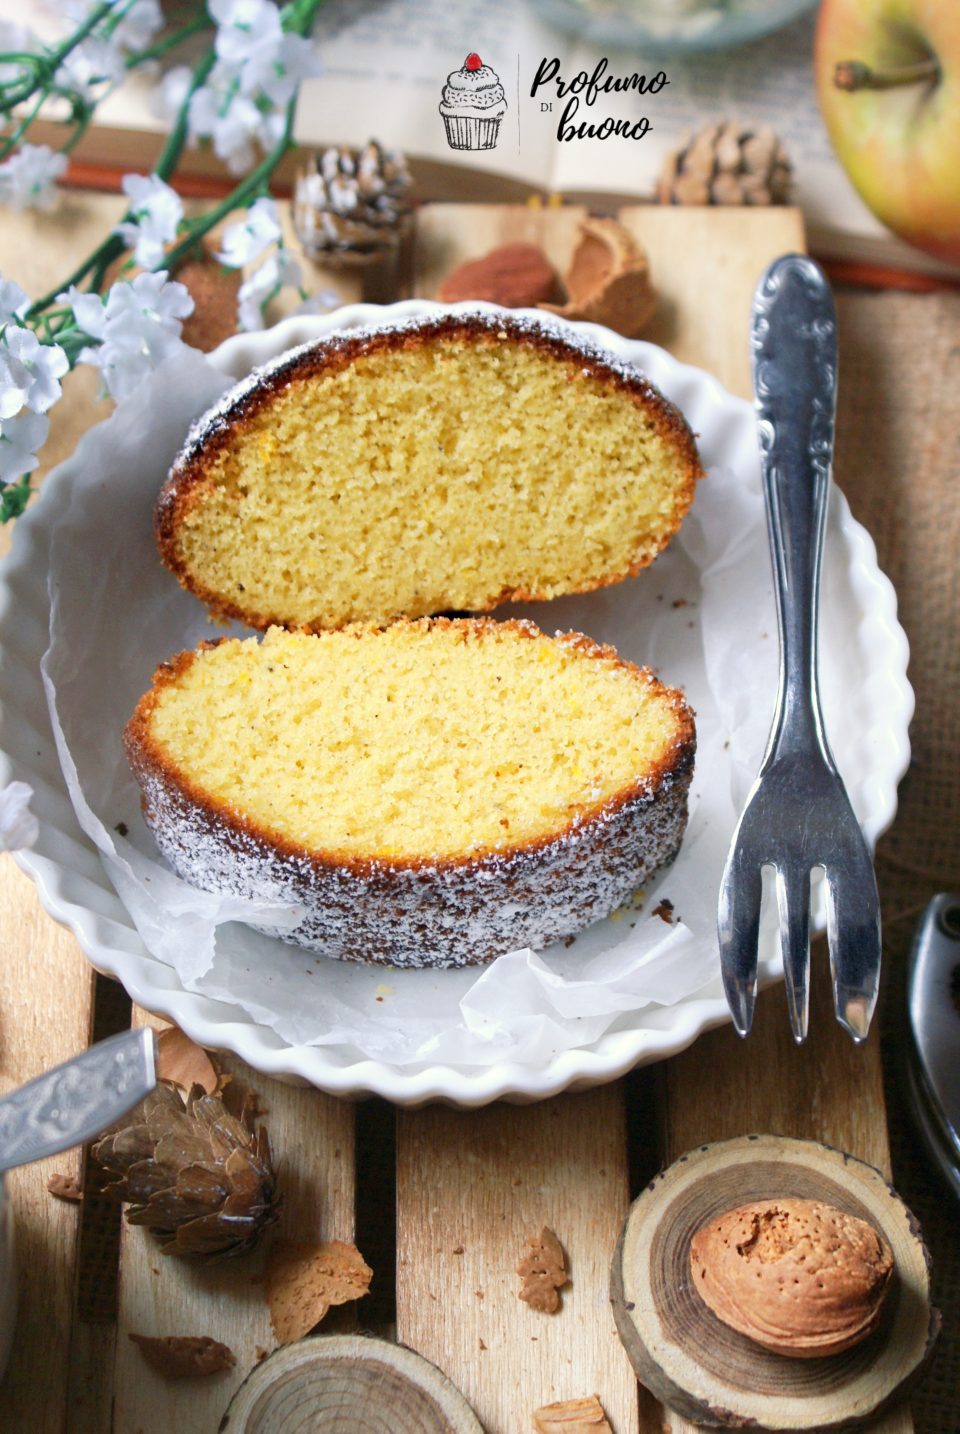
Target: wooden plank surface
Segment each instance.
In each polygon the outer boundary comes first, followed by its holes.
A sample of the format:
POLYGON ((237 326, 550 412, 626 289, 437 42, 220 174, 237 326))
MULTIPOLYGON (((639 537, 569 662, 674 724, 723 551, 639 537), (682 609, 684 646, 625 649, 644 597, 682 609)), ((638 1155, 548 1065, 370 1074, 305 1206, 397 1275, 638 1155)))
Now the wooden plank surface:
MULTIPOLYGON (((665 1413, 641 1398, 614 1333, 606 1296, 608 1261, 629 1197, 632 1156, 626 1121, 639 1091, 658 1098, 663 1159, 708 1139, 759 1129, 824 1138, 885 1167, 887 1156, 877 1039, 856 1052, 831 1018, 822 970, 814 986, 813 1043, 800 1051, 791 1045, 780 991, 763 994, 749 1043, 720 1030, 634 1085, 624 1083, 526 1108, 498 1105, 477 1113, 434 1108, 400 1113, 397 1121, 396 1220, 396 1333, 446 1369, 475 1405, 490 1434, 529 1429, 529 1410, 548 1400, 600 1392, 617 1434, 660 1434, 665 1413), (546 1223, 556 1230, 569 1255, 572 1281, 557 1316, 538 1315, 518 1300, 514 1268, 526 1238, 546 1223)), ((228 1397, 232 1376, 207 1392, 161 1390, 126 1337, 128 1333, 209 1333, 236 1345, 239 1377, 266 1340, 261 1293, 228 1270, 220 1277, 161 1260, 139 1230, 123 1234, 117 1322, 95 1330, 71 1325, 78 1212, 45 1194, 46 1170, 36 1166, 10 1179, 26 1250, 23 1313, 11 1368, 0 1397, 0 1434, 67 1429, 78 1434, 148 1434, 173 1426, 181 1434, 213 1429, 228 1397)), ((662 302, 648 337, 713 372, 734 392, 748 392, 746 317, 756 276, 774 254, 803 247, 802 227, 795 211, 696 213, 634 208, 622 216, 647 248, 662 302)), ((0 1080, 10 1086, 84 1045, 91 1018, 91 975, 72 938, 40 914, 32 887, 7 860, 0 863, 0 906, 8 952, 0 977, 0 1080)), ((362 1127, 374 1113, 250 1075, 267 1109, 267 1124, 290 1181, 283 1231, 349 1238, 354 1215, 354 1121, 362 1127)), ((562 269, 574 242, 579 210, 433 207, 421 211, 416 249, 416 291, 429 295, 451 264, 514 238, 539 242, 562 269)), ((59 218, 10 215, 0 242, 0 271, 36 291, 62 270, 63 228, 59 218)), ((79 252, 116 217, 117 199, 89 195, 70 200, 70 253, 79 252)), ((99 412, 90 404, 94 375, 73 376, 76 398, 54 415, 53 447, 59 457, 99 412)), ((364 1202, 373 1219, 393 1223, 391 1171, 373 1166, 364 1202)), ((886 1434, 908 1434, 909 1416, 901 1412, 882 1425, 886 1434)), ((345 301, 357 296, 357 280, 335 279, 345 301)), ((376 1280, 390 1283, 391 1271, 378 1264, 376 1280)))
POLYGON ((435 1109, 399 1113, 397 1127, 397 1336, 439 1365, 462 1389, 489 1434, 508 1434, 530 1427, 530 1411, 545 1404, 598 1393, 617 1434, 637 1434, 636 1381, 616 1334, 608 1297, 610 1257, 629 1202, 623 1083, 526 1107, 497 1104, 476 1112, 435 1109), (530 1237, 547 1225, 566 1250, 571 1280, 556 1314, 539 1313, 519 1300, 516 1267, 530 1237))
MULTIPOLYGON (((442 1365, 473 1399, 492 1434, 519 1428, 536 1403, 595 1392, 596 1347, 604 1322, 594 1314, 591 1340, 577 1322, 581 1309, 553 1323, 548 1357, 531 1377, 523 1343, 530 1316, 510 1303, 509 1246, 518 1244, 510 1218, 515 1211, 529 1222, 538 1218, 528 1202, 518 1203, 513 1183, 538 1124, 505 1111, 485 1113, 483 1127, 472 1112, 401 1116, 398 1126, 398 1333, 442 1365), (497 1388, 479 1371, 474 1353, 481 1320, 465 1306, 461 1259, 450 1255, 465 1229, 476 1231, 471 1257, 473 1277, 494 1269, 501 1314, 506 1375, 497 1388), (433 1300, 419 1298, 418 1277, 403 1265, 414 1249, 433 1300), (469 1154, 488 1127, 497 1137, 479 1141, 490 1157, 472 1172, 469 1154), (456 1303, 460 1313, 451 1330, 442 1328, 440 1313, 456 1303), (572 1364, 564 1369, 562 1351, 572 1351, 572 1364)), ((663 1163, 705 1141, 758 1130, 815 1136, 888 1168, 878 1040, 857 1052, 824 1005, 819 982, 812 1043, 800 1050, 792 1042, 780 992, 761 998, 756 1029, 746 1044, 726 1028, 662 1067, 663 1163), (766 1073, 776 1070, 790 1075, 772 1082, 766 1073)), ((773 209, 747 217, 737 211, 692 210, 679 218, 674 210, 636 206, 619 216, 646 248, 661 304, 648 336, 686 361, 711 370, 730 391, 750 396, 747 319, 758 276, 775 256, 804 248, 803 224, 797 211, 773 209)), ((562 269, 570 256, 578 213, 486 207, 481 218, 461 206, 433 206, 421 216, 417 242, 417 291, 431 297, 452 256, 476 255, 497 244, 520 241, 539 243, 562 269)), ((582 1105, 569 1096, 550 1104, 551 1146, 578 1160, 586 1147, 582 1105)), ((593 1114, 591 1128, 608 1160, 622 1142, 622 1110, 609 1093, 593 1114)), ((635 1428, 637 1400, 624 1407, 616 1384, 608 1408, 616 1430, 635 1428)), ((640 1409, 644 1430, 658 1431, 666 1418, 675 1431, 689 1426, 645 1400, 640 1409)), ((614 1179, 596 1216, 601 1228, 625 1193, 625 1184, 614 1179)), ((885 1429, 909 1430, 909 1414, 897 1414, 885 1429)), ((588 1183, 588 1172, 578 1170, 577 1186, 588 1183)))
MULTIPOLYGON (((354 1239, 354 1107, 311 1088, 282 1083, 253 1072, 235 1057, 222 1056, 224 1070, 256 1093, 279 1169, 283 1203, 279 1223, 251 1254, 215 1263, 195 1263, 160 1254, 156 1241, 143 1229, 122 1224, 116 1351, 113 1372, 113 1427, 117 1434, 166 1434, 170 1431, 215 1430, 233 1391, 259 1359, 276 1347, 263 1285, 264 1261, 275 1233, 301 1241, 354 1239), (236 1368, 208 1380, 174 1382, 148 1367, 130 1334, 160 1337, 171 1335, 207 1335, 229 1346, 236 1357, 236 1368)), ((134 1024, 164 1024, 135 1007, 134 1024)))
MULTIPOLYGON (((54 1171, 80 1178, 81 1152, 76 1150, 15 1170, 6 1176, 6 1191, 14 1213, 18 1294, 18 1325, 8 1369, 0 1390, 0 1428, 13 1434, 60 1434, 69 1385, 70 1332, 73 1308, 79 1225, 79 1207, 54 1199, 45 1188, 54 1171)), ((20 1085, 87 1047, 90 1037, 94 975, 72 936, 41 910, 32 883, 6 855, 0 860, 0 924, 4 954, 0 966, 0 1094, 20 1085)))

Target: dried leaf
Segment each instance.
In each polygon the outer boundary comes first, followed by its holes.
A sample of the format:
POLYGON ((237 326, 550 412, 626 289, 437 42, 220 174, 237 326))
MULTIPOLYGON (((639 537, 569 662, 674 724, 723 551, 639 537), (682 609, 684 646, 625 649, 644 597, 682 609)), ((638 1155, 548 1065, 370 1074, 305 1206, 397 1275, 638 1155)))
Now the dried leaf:
POLYGON ((331 1306, 342 1304, 361 1297, 367 1293, 373 1273, 354 1245, 336 1240, 314 1244, 277 1239, 268 1258, 266 1276, 266 1293, 275 1334, 280 1344, 290 1343, 306 1335, 326 1314, 331 1306))
POLYGON ((82 1188, 75 1177, 56 1172, 48 1179, 47 1188, 50 1194, 59 1199, 70 1202, 80 1202, 83 1197, 82 1188))
POLYGON ((592 1395, 584 1398, 553 1403, 534 1411, 532 1417, 534 1427, 538 1434, 614 1434, 597 1395, 592 1395))
POLYGON ((236 1360, 230 1348, 208 1336, 183 1336, 149 1337, 130 1332, 129 1337, 140 1349, 147 1362, 161 1374, 174 1379, 203 1377, 216 1374, 234 1367, 236 1360))
POLYGON ((547 1227, 543 1227, 538 1236, 529 1236, 527 1242, 530 1247, 515 1267, 523 1282, 518 1297, 533 1308, 543 1312, 554 1313, 560 1308, 559 1290, 569 1282, 563 1248, 554 1232, 547 1227))
POLYGON ((206 1094, 211 1095, 218 1090, 220 1082, 220 1071, 210 1054, 174 1025, 161 1030, 157 1037, 157 1077, 172 1083, 188 1093, 194 1085, 201 1086, 206 1094))

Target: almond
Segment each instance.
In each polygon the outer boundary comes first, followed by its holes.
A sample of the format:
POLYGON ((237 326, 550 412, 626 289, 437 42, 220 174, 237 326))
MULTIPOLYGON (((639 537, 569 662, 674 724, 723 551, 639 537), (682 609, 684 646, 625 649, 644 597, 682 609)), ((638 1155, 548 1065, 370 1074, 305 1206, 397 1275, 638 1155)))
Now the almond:
POLYGON ((691 1243, 691 1266, 695 1290, 719 1319, 763 1347, 781 1355, 803 1358, 835 1354, 861 1341, 875 1327, 893 1271, 893 1255, 885 1239, 867 1222, 819 1201, 792 1198, 753 1203, 730 1210, 697 1231, 691 1243))
POLYGON ((464 300, 483 300, 509 308, 530 307, 558 298, 562 290, 556 273, 549 261, 538 247, 526 243, 515 243, 498 248, 477 259, 463 263, 453 270, 439 286, 437 297, 443 302, 456 302, 464 300))

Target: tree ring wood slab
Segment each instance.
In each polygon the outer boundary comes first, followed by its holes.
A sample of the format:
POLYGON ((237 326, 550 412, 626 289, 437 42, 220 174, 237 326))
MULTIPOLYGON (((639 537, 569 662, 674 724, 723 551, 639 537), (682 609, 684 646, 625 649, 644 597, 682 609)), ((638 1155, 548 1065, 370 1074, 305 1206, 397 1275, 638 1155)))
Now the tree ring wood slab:
POLYGON ((940 1327, 929 1297, 929 1259, 915 1218, 877 1170, 856 1158, 814 1142, 770 1136, 748 1136, 691 1150, 653 1180, 631 1207, 612 1260, 611 1297, 618 1331, 640 1381, 666 1405, 697 1424, 735 1428, 752 1427, 778 1431, 839 1430, 865 1423, 901 1396, 927 1359, 940 1327), (730 1209, 753 1201, 790 1197, 820 1200, 874 1224, 894 1251, 895 1271, 878 1328, 861 1344, 833 1356, 799 1360, 768 1352, 720 1321, 695 1292, 690 1267, 690 1241, 699 1227, 730 1209))
POLYGON ((304 1430, 322 1429, 325 1434, 483 1434, 482 1426, 460 1392, 438 1368, 408 1348, 369 1336, 314 1336, 280 1348, 256 1366, 236 1392, 219 1426, 219 1434, 303 1434, 304 1430))

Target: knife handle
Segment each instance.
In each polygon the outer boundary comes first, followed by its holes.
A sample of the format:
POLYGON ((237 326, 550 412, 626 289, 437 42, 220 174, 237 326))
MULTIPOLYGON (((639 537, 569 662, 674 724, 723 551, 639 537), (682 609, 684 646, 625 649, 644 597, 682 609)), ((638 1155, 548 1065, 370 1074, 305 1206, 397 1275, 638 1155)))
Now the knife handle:
POLYGON ((771 750, 794 738, 814 741, 830 761, 820 711, 817 660, 817 620, 821 559, 832 460, 837 370, 836 316, 830 288, 820 268, 806 256, 792 254, 777 259, 765 270, 755 293, 751 318, 750 339, 764 493, 773 561, 780 642, 780 694, 771 750))
POLYGON ((153 1032, 146 1028, 109 1038, 0 1099, 0 1173, 85 1142, 121 1118, 153 1088, 156 1082, 153 1032))

